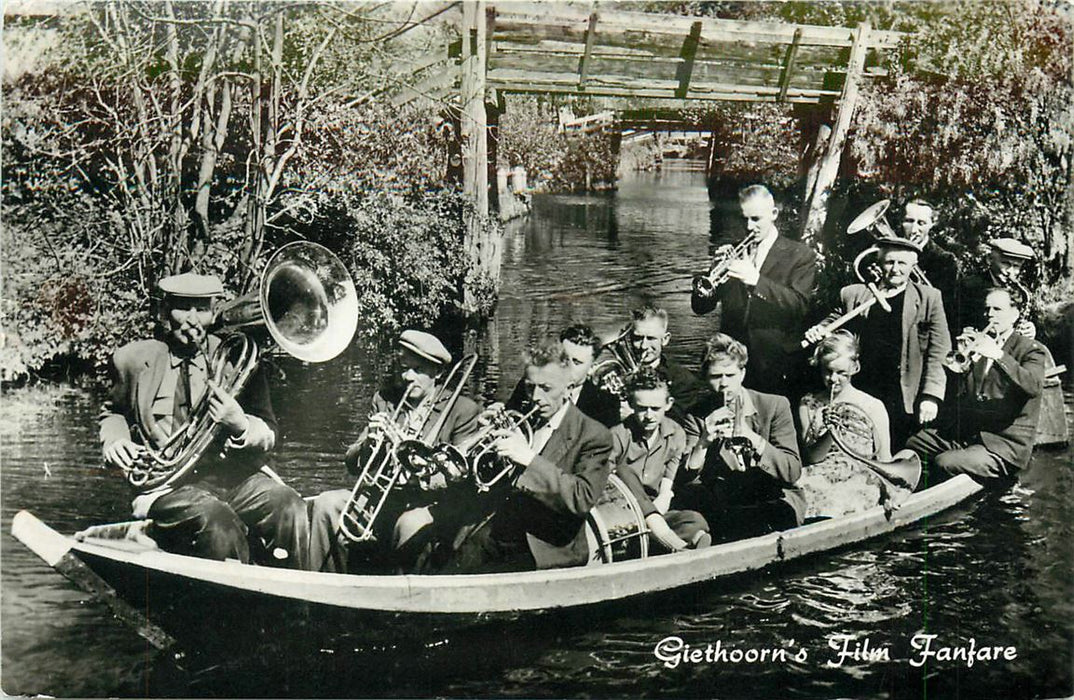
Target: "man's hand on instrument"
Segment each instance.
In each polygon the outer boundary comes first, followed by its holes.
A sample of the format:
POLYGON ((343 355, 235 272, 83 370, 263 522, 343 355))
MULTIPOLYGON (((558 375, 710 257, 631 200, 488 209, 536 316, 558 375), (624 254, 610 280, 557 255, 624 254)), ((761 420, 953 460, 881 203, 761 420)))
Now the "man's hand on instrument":
POLYGON ((926 425, 935 420, 938 414, 939 406, 938 402, 934 399, 926 397, 919 402, 917 419, 920 425, 926 425))
POLYGON ((217 423, 225 427, 232 437, 238 437, 244 434, 249 426, 249 420, 244 411, 235 398, 214 381, 209 380, 208 384, 211 391, 209 402, 210 417, 217 423))
POLYGON ((811 344, 818 343, 831 334, 825 324, 821 323, 813 326, 805 332, 805 339, 811 344))
POLYGON ((145 452, 145 447, 139 445, 128 439, 120 439, 111 443, 104 448, 103 455, 106 463, 110 466, 126 469, 131 468, 140 455, 145 452))
POLYGON ((495 439, 494 448, 500 456, 505 457, 522 466, 528 466, 533 460, 537 453, 533 450, 529 443, 519 430, 512 430, 502 429, 492 432, 495 439))
POLYGON ((701 441, 705 447, 721 439, 731 435, 733 428, 733 413, 729 407, 724 406, 710 413, 705 419, 704 426, 704 430, 701 436, 701 441))
POLYGON ((741 259, 737 259, 728 264, 728 274, 730 278, 737 279, 747 286, 756 286, 759 280, 759 270, 751 260, 741 259))
POLYGON ((502 402, 494 402, 488 406, 479 414, 478 419, 479 425, 486 426, 492 423, 495 417, 505 410, 505 404, 502 402))
POLYGON ((1014 331, 1031 340, 1035 339, 1036 335, 1036 328, 1034 323, 1024 319, 1019 319, 1014 326, 1014 331))
POLYGON ((1003 351, 997 340, 990 335, 978 331, 974 331, 974 336, 971 342, 974 351, 981 356, 995 360, 1002 358, 1003 351))

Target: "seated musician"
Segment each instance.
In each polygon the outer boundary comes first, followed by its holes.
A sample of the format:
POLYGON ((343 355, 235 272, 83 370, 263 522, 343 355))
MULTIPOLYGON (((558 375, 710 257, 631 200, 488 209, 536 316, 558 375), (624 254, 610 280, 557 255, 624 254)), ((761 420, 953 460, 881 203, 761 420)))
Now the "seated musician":
MULTIPOLYGON (((947 385, 942 363, 950 348, 950 338, 940 293, 934 288, 910 282, 910 273, 917 261, 918 245, 905 239, 884 238, 877 240, 881 278, 873 290, 885 299, 891 310, 885 310, 875 297, 871 287, 864 284, 853 284, 842 288, 840 295, 844 312, 864 307, 864 312, 851 320, 846 327, 860 338, 861 371, 858 377, 858 386, 867 393, 881 400, 888 410, 893 444, 899 448, 918 425, 927 425, 936 418, 947 385)), ((806 340, 819 343, 830 331, 828 327, 834 314, 824 323, 819 324, 806 331, 806 340)))
MULTIPOLYGON (((618 397, 593 382, 589 376, 597 357, 601 353, 602 341, 588 325, 576 324, 564 329, 560 334, 560 340, 569 363, 571 385, 567 398, 584 414, 610 428, 620 422, 620 410, 618 397)), ((506 405, 510 408, 518 411, 528 399, 524 378, 519 380, 506 405)))
POLYGON ((950 364, 957 373, 954 406, 935 427, 918 431, 906 445, 921 455, 930 472, 922 480, 926 486, 962 472, 984 481, 1013 477, 1030 461, 1036 435, 1047 353, 1040 344, 1017 333, 1015 328, 1025 301, 1020 292, 1007 288, 992 288, 985 297, 985 318, 988 324, 984 332, 967 327, 960 338, 963 343, 964 365, 950 364))
POLYGON ((160 323, 163 340, 138 340, 119 348, 111 358, 112 390, 101 414, 99 435, 106 464, 127 471, 151 449, 159 451, 171 436, 184 429, 199 403, 207 396, 211 418, 221 435, 206 451, 187 478, 137 496, 133 503, 135 517, 152 519, 146 533, 167 551, 219 560, 229 559, 302 569, 307 565, 308 527, 305 503, 297 492, 283 484, 265 465, 266 456, 275 445, 277 430, 265 374, 259 366, 236 399, 212 379, 211 357, 221 340, 205 330, 213 322, 212 302, 224 293, 219 278, 189 273, 162 278, 157 285, 163 294, 160 323))
POLYGON ((704 276, 695 279, 690 303, 695 314, 702 315, 721 305, 720 331, 742 340, 749 350, 752 363, 746 385, 764 392, 787 394, 796 390, 804 361, 798 347, 814 287, 817 263, 816 255, 809 246, 779 235, 777 224, 779 209, 770 191, 762 185, 752 185, 739 191, 739 203, 748 235, 755 239, 742 257, 728 263, 728 280, 715 288, 704 282, 704 276))
POLYGON ((692 371, 665 356, 664 350, 670 341, 671 337, 667 312, 663 309, 646 306, 633 312, 629 340, 640 367, 647 367, 659 371, 666 379, 674 402, 668 414, 675 422, 683 423, 686 418, 686 409, 697 401, 704 393, 704 385, 692 371))
POLYGON ((515 468, 513 482, 486 493, 488 517, 463 529, 455 540, 456 546, 442 571, 448 573, 481 573, 566 567, 585 563, 589 557, 584 526, 586 516, 601 496, 610 472, 611 437, 607 428, 578 410, 566 397, 570 383, 569 362, 559 341, 548 341, 526 352, 525 384, 536 412, 531 445, 518 429, 495 431, 495 452, 515 468))
MULTIPOLYGON (((958 325, 952 324, 953 332, 975 324, 985 301, 985 295, 994 287, 1010 287, 1028 299, 1029 292, 1023 279, 1025 265, 1034 258, 1034 252, 1031 247, 1012 238, 1000 238, 989 242, 989 256, 986 262, 987 268, 982 272, 967 275, 961 280, 958 299, 960 309, 966 310, 967 315, 958 317, 958 325)), ((1023 309, 1015 328, 1016 332, 1029 339, 1036 339, 1036 327, 1028 306, 1023 309)))
POLYGON ((856 455, 879 462, 892 462, 887 411, 882 402, 853 386, 852 379, 860 371, 858 340, 845 329, 828 337, 817 346, 811 362, 821 369, 826 390, 803 396, 799 408, 799 422, 802 427, 801 452, 805 466, 797 484, 806 499, 806 518, 819 516, 834 517, 856 512, 881 504, 892 509, 909 494, 910 489, 901 489, 884 479, 836 444, 831 431, 837 430, 843 443, 856 455), (857 410, 834 413, 833 406, 845 405, 857 410))
MULTIPOLYGON (((366 464, 395 459, 384 452, 393 448, 400 436, 415 437, 430 445, 445 443, 458 445, 477 432, 480 407, 468 397, 460 396, 449 406, 452 391, 441 390, 453 357, 439 339, 428 333, 412 329, 401 332, 396 347, 396 373, 375 393, 367 426, 346 452, 345 464, 350 475, 359 475, 366 464), (373 448, 382 441, 381 451, 374 453, 373 448), (428 434, 439 425, 437 435, 428 434)), ((389 570, 399 564, 394 549, 408 540, 419 530, 434 521, 428 509, 438 498, 437 490, 426 490, 415 484, 404 484, 395 487, 375 521, 373 530, 376 540, 372 554, 381 557, 389 570)), ((310 559, 313 570, 347 573, 353 548, 339 529, 340 517, 352 497, 353 488, 325 492, 314 498, 311 515, 310 559)), ((390 461, 389 470, 398 465, 390 461)))
POLYGON ((686 427, 688 455, 683 467, 692 480, 679 486, 672 504, 675 508, 697 510, 708 521, 713 540, 730 541, 794 527, 802 523, 803 497, 794 485, 802 472, 790 402, 784 397, 743 388, 749 353, 743 344, 721 332, 709 341, 702 367, 702 376, 707 380, 709 391, 692 409, 686 427))
POLYGON ((665 416, 673 401, 669 394, 666 380, 656 371, 646 367, 632 374, 626 387, 632 414, 612 429, 612 461, 616 473, 630 489, 639 504, 653 538, 668 550, 676 551, 691 547, 706 546, 711 540, 707 533, 708 526, 700 514, 692 511, 670 511, 675 477, 684 456, 686 437, 682 427, 665 416))

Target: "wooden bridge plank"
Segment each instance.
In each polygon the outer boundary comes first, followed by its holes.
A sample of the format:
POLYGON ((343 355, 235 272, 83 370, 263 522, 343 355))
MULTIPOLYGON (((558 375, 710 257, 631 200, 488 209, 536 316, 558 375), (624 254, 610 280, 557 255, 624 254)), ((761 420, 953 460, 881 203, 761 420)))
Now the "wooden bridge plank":
POLYGON ((794 72, 795 63, 800 42, 801 34, 800 29, 795 32, 794 38, 787 52, 787 56, 783 71, 780 80, 780 101, 784 101, 790 84, 791 77, 794 72))

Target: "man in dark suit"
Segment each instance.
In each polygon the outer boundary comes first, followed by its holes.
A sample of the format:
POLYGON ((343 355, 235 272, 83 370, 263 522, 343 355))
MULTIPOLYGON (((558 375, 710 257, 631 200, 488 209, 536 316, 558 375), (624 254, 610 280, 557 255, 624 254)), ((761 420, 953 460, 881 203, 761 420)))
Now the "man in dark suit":
POLYGON ((160 450, 170 437, 184 428, 204 396, 209 403, 209 412, 221 435, 205 452, 189 477, 173 486, 163 486, 137 496, 133 503, 135 516, 153 520, 146 533, 167 551, 221 560, 231 558, 293 568, 307 567, 308 525, 304 500, 265 467, 265 458, 275 444, 277 428, 264 373, 258 367, 236 399, 213 380, 211 358, 221 340, 205 331, 213 319, 212 301, 224 292, 218 278, 188 273, 160 279, 163 340, 145 340, 129 343, 115 352, 111 362, 112 390, 101 414, 99 435, 106 464, 127 470, 149 449, 160 450), (251 558, 251 540, 256 546, 251 558))
POLYGON ((763 392, 784 393, 797 390, 803 363, 799 345, 810 301, 813 295, 816 270, 816 255, 807 245, 780 236, 776 226, 779 210, 770 191, 762 185, 752 185, 739 192, 739 201, 748 234, 757 238, 743 258, 731 262, 728 269, 729 280, 709 292, 696 279, 690 305, 696 314, 706 314, 721 304, 720 331, 742 340, 748 348, 751 360, 746 385, 763 392))
POLYGON ((698 511, 708 521, 714 541, 730 541, 794 527, 801 524, 805 506, 804 497, 794 485, 802 472, 790 402, 784 397, 743 388, 749 354, 745 345, 723 333, 718 333, 709 342, 702 368, 702 375, 707 381, 710 391, 692 410, 686 427, 688 454, 682 469, 690 480, 677 488, 671 505, 677 509, 698 511))
POLYGON ((667 312, 663 309, 646 306, 632 312, 632 320, 628 340, 640 367, 648 367, 661 374, 667 381, 670 393, 674 401, 667 415, 677 423, 683 424, 686 419, 687 411, 704 393, 704 385, 694 372, 668 358, 664 351, 670 341, 669 321, 667 312))
POLYGON ((1047 354, 1040 344, 1019 334, 1014 329, 1024 303, 1020 293, 1004 288, 992 288, 985 297, 985 314, 991 327, 989 333, 971 330, 965 334, 966 348, 971 363, 959 373, 954 407, 936 427, 918 431, 906 445, 920 454, 929 471, 923 484, 935 483, 948 476, 965 473, 984 481, 1013 476, 1027 465, 1031 457, 1036 434, 1047 354))
MULTIPOLYGON (((916 263, 919 247, 906 239, 886 238, 877 240, 882 276, 877 290, 889 306, 889 311, 876 302, 845 326, 860 337, 860 371, 855 380, 861 390, 880 399, 888 409, 891 425, 893 450, 900 449, 913 430, 936 419, 946 386, 943 362, 951 348, 950 335, 939 290, 910 282, 910 272, 916 263)), ((852 284, 841 289, 842 311, 849 311, 875 299, 874 294, 866 284, 852 284)), ((824 322, 809 329, 806 334, 807 341, 818 342, 827 334, 826 326, 836 314, 824 322)))
POLYGON ((915 243, 921 248, 917 265, 930 284, 940 291, 943 300, 946 316, 952 330, 957 327, 954 325, 958 310, 958 285, 960 270, 956 256, 938 245, 930 234, 935 225, 935 215, 933 205, 922 199, 914 199, 905 204, 901 223, 902 237, 915 243))
MULTIPOLYGON (((577 324, 564 329, 560 334, 560 340, 569 365, 571 385, 567 399, 572 403, 584 414, 610 428, 621 421, 619 398, 610 392, 595 384, 588 376, 602 348, 602 341, 588 325, 577 324)), ((507 404, 510 409, 519 410, 529 397, 525 388, 524 378, 519 380, 507 404)))
POLYGON ((495 452, 515 465, 517 477, 502 490, 495 487, 487 496, 495 504, 489 517, 462 530, 456 540, 460 543, 445 566, 447 573, 472 573, 553 568, 585 564, 589 555, 584 528, 585 518, 603 493, 611 468, 609 459, 612 443, 608 429, 582 413, 566 399, 571 373, 560 341, 550 341, 526 352, 525 385, 538 412, 531 443, 517 430, 496 431, 495 452))
MULTIPOLYGON (((388 474, 395 466, 395 457, 391 452, 400 437, 415 438, 431 446, 443 443, 459 446, 478 431, 480 408, 471 398, 461 395, 449 406, 453 387, 443 387, 453 358, 441 341, 429 333, 412 329, 401 332, 397 342, 394 374, 374 395, 368 423, 358 438, 347 450, 344 461, 350 475, 359 475, 367 463, 377 467, 384 462, 388 474), (377 443, 382 443, 380 449, 374 452, 377 443)), ((443 494, 437 489, 424 489, 418 484, 400 483, 394 487, 373 524, 375 541, 365 553, 373 557, 372 566, 390 569, 409 566, 425 538, 411 542, 406 553, 395 552, 412 540, 417 532, 436 522, 435 503, 443 494)), ((340 530, 340 518, 352 496, 353 488, 329 491, 319 494, 312 503, 310 559, 313 570, 346 573, 350 565, 352 543, 340 530)), ((349 524, 348 529, 356 535, 361 525, 349 524)), ((370 492, 370 501, 379 498, 380 492, 370 492)))

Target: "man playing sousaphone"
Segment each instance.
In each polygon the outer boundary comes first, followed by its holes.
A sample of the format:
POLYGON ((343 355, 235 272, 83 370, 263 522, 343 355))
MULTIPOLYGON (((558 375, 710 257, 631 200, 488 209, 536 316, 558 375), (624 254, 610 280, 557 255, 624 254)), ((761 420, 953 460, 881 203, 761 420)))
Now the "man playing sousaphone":
POLYGON ((224 293, 217 277, 187 273, 160 279, 162 340, 138 340, 116 350, 111 363, 113 386, 100 418, 100 435, 105 463, 129 473, 150 449, 161 450, 174 434, 184 430, 203 397, 208 394, 209 416, 222 435, 208 448, 184 482, 152 489, 134 499, 135 516, 152 519, 146 533, 165 550, 213 559, 233 559, 301 569, 307 565, 308 527, 305 502, 263 466, 275 443, 277 430, 264 371, 260 367, 253 372, 238 397, 233 397, 213 380, 210 359, 222 341, 205 330, 214 320, 212 303, 224 293))
POLYGON ((806 342, 817 343, 843 324, 859 337, 861 370, 857 380, 861 389, 882 401, 887 408, 891 423, 892 445, 899 449, 918 425, 927 425, 935 419, 947 385, 942 363, 950 348, 950 337, 940 293, 934 288, 911 282, 910 275, 917 261, 919 247, 911 241, 895 238, 878 239, 880 278, 876 284, 855 284, 844 287, 840 293, 844 313, 837 319, 835 314, 806 332, 806 342))
POLYGON ((389 475, 401 468, 394 453, 396 446, 406 439, 416 439, 430 446, 446 443, 458 445, 477 432, 480 407, 471 399, 456 392, 465 380, 456 374, 448 387, 445 380, 451 375, 452 355, 438 338, 428 333, 412 329, 401 332, 396 347, 396 371, 374 396, 367 425, 359 437, 346 451, 345 462, 348 472, 354 475, 368 474, 368 483, 356 489, 350 488, 325 492, 314 498, 311 515, 310 562, 314 570, 347 573, 353 546, 350 537, 340 530, 341 516, 346 510, 360 521, 346 521, 346 531, 359 536, 369 527, 371 550, 364 552, 383 558, 374 565, 391 568, 410 565, 396 550, 404 546, 414 550, 424 538, 414 539, 416 534, 434 521, 432 508, 441 494, 435 487, 445 485, 442 475, 434 476, 430 484, 402 483, 408 475, 401 473, 395 486, 386 494, 379 491, 381 479, 375 478, 374 471, 389 475), (384 501, 373 522, 365 522, 362 510, 367 512, 384 497, 384 501), (370 505, 351 509, 352 496, 369 499, 370 505))
POLYGON ((1014 331, 1025 301, 1019 292, 1007 288, 993 288, 987 294, 984 301, 986 327, 982 330, 967 328, 959 338, 959 351, 952 356, 948 366, 957 373, 954 405, 935 427, 920 431, 911 437, 906 446, 920 454, 929 468, 926 485, 933 484, 948 476, 965 473, 979 480, 992 481, 1014 476, 1029 463, 1035 441, 1047 355, 1042 345, 1014 331))
POLYGON ((493 447, 511 472, 485 496, 485 515, 460 531, 443 571, 447 573, 483 573, 563 567, 584 564, 589 556, 584 528, 585 518, 603 493, 610 470, 611 435, 606 427, 585 415, 566 399, 571 384, 569 363, 560 340, 549 340, 526 351, 525 385, 534 414, 531 419, 532 434, 529 440, 514 427, 495 431, 493 447))
POLYGON ((713 540, 725 542, 794 527, 802 522, 803 498, 794 485, 802 472, 790 402, 784 397, 743 388, 749 355, 745 345, 725 334, 719 333, 710 339, 702 365, 702 376, 707 380, 709 391, 691 410, 686 427, 688 455, 682 469, 688 477, 677 489, 671 507, 700 512, 710 526, 713 540))

